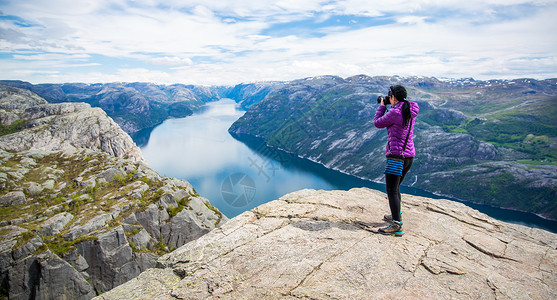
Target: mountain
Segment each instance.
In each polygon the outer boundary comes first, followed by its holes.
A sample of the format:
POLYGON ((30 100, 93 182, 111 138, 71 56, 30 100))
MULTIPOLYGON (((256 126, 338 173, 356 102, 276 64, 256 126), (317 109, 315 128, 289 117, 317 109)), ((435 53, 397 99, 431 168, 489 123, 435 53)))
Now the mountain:
POLYGON ((128 133, 133 133, 145 128, 149 128, 159 124, 170 117, 180 118, 190 115, 206 103, 220 99, 224 88, 216 87, 208 87, 176 84, 172 85, 159 85, 148 83, 118 83, 96 84, 71 83, 61 84, 42 84, 34 85, 26 82, 3 80, 0 84, 30 90, 52 103, 69 102, 85 102, 92 106, 101 108, 128 133))
POLYGON ((162 177, 146 165, 140 151, 127 134, 102 110, 83 103, 50 103, 30 91, 0 85, 0 233, 0 298, 19 299, 89 299, 131 279, 155 265, 158 257, 199 237, 228 220, 205 199, 199 196, 192 186, 186 181, 162 177))
POLYGON ((546 231, 498 221, 457 202, 403 195, 404 237, 385 236, 376 233, 377 227, 386 225, 382 222, 383 214, 389 210, 385 193, 360 187, 347 191, 326 191, 304 190, 292 193, 237 216, 219 228, 159 258, 157 268, 151 268, 132 280, 96 298, 105 300, 128 299, 390 299, 555 299, 557 295, 557 235, 546 231))
POLYGON ((292 81, 269 93, 264 100, 252 106, 248 112, 230 127, 229 132, 241 140, 247 136, 260 138, 270 146, 322 164, 329 168, 370 180, 379 181, 383 180, 386 131, 377 129, 373 125, 377 96, 385 93, 390 85, 401 84, 407 87, 410 100, 418 102, 421 110, 415 123, 415 143, 418 151, 412 169, 404 184, 463 200, 536 213, 548 218, 557 219, 557 132, 557 79, 539 81, 530 79, 522 79, 507 81, 477 81, 470 79, 443 81, 433 78, 372 77, 361 75, 344 79, 334 76, 323 76, 292 81))
POLYGON ((264 99, 266 96, 282 86, 284 82, 259 82, 256 83, 239 84, 233 87, 228 89, 223 95, 228 98, 232 99, 239 103, 243 109, 248 110, 250 107, 264 99))

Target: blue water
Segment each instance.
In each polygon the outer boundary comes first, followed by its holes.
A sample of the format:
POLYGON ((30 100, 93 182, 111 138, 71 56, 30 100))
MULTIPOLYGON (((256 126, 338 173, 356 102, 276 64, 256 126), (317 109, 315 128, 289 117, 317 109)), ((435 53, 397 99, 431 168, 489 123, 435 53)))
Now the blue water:
MULTIPOLYGON (((145 158, 150 166, 161 175, 182 179, 189 181, 200 195, 206 198, 225 215, 230 218, 260 205, 279 198, 287 193, 307 188, 329 190, 347 190, 354 187, 365 187, 385 191, 385 185, 364 180, 325 168, 321 165, 296 157, 280 151, 267 148, 261 141, 252 138, 240 137, 241 141, 231 136, 228 132, 230 125, 245 113, 233 100, 225 99, 209 104, 193 115, 185 118, 167 120, 157 127, 145 131, 132 137, 140 147, 145 158)), ((484 205, 464 203, 497 219, 557 232, 557 222, 544 219, 532 214, 497 208, 484 205)), ((433 198, 441 198, 428 192, 408 187, 402 187, 400 192, 433 198)))

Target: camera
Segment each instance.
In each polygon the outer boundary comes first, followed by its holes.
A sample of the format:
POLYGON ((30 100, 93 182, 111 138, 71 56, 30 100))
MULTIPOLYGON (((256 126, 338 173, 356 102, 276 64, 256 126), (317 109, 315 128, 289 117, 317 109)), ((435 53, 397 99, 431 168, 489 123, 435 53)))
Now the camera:
POLYGON ((386 105, 390 104, 388 97, 390 96, 378 96, 377 100, 377 104, 380 104, 382 99, 386 99, 384 101, 385 106, 386 105))
POLYGON ((379 96, 377 99, 377 103, 380 104, 382 99, 385 99, 384 102, 385 105, 389 105, 390 103, 389 98, 393 95, 391 90, 390 88, 387 96, 379 96))

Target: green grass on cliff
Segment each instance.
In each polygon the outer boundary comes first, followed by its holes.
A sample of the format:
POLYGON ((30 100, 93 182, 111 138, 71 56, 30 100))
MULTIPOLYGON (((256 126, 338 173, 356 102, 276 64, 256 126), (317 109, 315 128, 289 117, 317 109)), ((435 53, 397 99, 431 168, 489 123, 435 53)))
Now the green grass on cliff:
POLYGON ((6 125, 0 123, 0 136, 6 135, 20 131, 24 129, 28 126, 28 121, 20 119, 10 125, 6 126, 6 125))
POLYGON ((441 126, 446 132, 471 134, 476 139, 493 144, 498 147, 508 148, 528 155, 529 159, 535 161, 542 161, 547 164, 553 164, 557 162, 557 149, 553 145, 557 145, 557 98, 541 100, 534 103, 525 104, 518 107, 508 108, 501 111, 488 114, 483 117, 473 117, 460 122, 454 120, 444 123, 434 122, 435 111, 431 110, 419 115, 420 119, 431 125, 441 126))
MULTIPOLYGON (((89 220, 100 214, 110 212, 117 206, 129 204, 132 208, 120 214, 109 222, 102 228, 105 230, 121 225, 121 221, 133 212, 141 211, 147 208, 150 204, 159 201, 163 193, 162 188, 163 182, 158 180, 151 180, 147 178, 133 179, 133 169, 124 176, 117 176, 112 182, 98 183, 94 186, 81 186, 74 179, 80 176, 86 179, 99 173, 114 163, 115 159, 106 154, 87 154, 80 152, 70 155, 59 151, 35 160, 35 165, 31 168, 23 163, 25 157, 15 153, 11 153, 11 158, 2 162, 2 167, 15 171, 21 169, 28 170, 21 179, 10 178, 7 189, 12 190, 19 188, 25 191, 27 203, 15 206, 0 207, 0 222, 10 223, 19 219, 18 225, 28 231, 18 237, 15 248, 23 246, 40 231, 42 222, 53 215, 63 212, 68 212, 75 216, 58 235, 42 238, 46 246, 37 250, 44 251, 48 248, 59 256, 73 249, 73 245, 88 240, 95 239, 94 235, 90 235, 69 241, 64 240, 62 236, 67 233, 72 226, 85 224, 89 220), (41 183, 48 180, 50 176, 54 176, 56 184, 54 189, 59 191, 45 189, 42 193, 31 195, 25 188, 29 182, 41 183), (129 197, 134 188, 134 184, 147 184, 149 187, 138 200, 129 197)), ((187 199, 180 204, 187 205, 187 199)))

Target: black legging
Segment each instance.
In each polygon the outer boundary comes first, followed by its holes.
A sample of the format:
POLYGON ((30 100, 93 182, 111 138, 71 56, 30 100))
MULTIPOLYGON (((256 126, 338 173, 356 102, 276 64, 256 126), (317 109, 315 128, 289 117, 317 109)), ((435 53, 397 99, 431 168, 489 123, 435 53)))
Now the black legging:
POLYGON ((401 221, 400 215, 401 209, 401 197, 399 187, 403 180, 406 174, 409 170, 412 165, 413 161, 413 157, 408 157, 404 159, 404 164, 402 174, 402 176, 395 175, 389 174, 385 174, 386 189, 389 201, 389 204, 393 220, 401 221))

